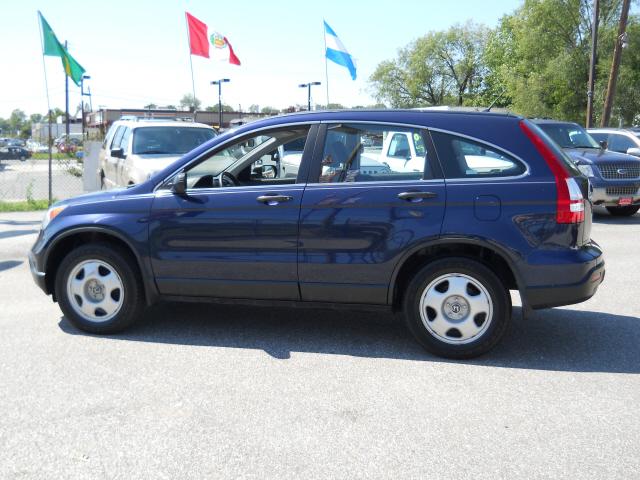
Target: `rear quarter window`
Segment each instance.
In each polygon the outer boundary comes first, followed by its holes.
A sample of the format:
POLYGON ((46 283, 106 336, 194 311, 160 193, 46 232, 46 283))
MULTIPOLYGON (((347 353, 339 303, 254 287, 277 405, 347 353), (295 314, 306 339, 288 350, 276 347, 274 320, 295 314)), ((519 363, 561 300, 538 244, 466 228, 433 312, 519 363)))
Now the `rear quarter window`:
POLYGON ((431 131, 431 135, 446 178, 485 178, 518 176, 524 174, 527 169, 523 163, 506 153, 493 147, 474 140, 452 134, 435 131, 431 131))

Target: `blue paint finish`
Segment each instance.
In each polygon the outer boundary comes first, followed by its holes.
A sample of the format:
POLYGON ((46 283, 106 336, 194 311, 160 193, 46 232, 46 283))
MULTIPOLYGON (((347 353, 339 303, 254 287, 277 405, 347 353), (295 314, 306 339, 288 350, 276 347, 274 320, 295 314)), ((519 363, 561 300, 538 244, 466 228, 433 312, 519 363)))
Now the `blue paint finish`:
POLYGON ((496 221, 500 218, 501 212, 501 203, 499 197, 492 195, 478 195, 474 200, 474 215, 477 220, 482 221, 496 221))
MULTIPOLYGON (((481 246, 501 256, 512 269, 526 303, 529 295, 541 306, 579 301, 594 292, 598 284, 581 287, 594 269, 604 269, 601 249, 590 241, 590 206, 587 201, 586 222, 576 225, 556 224, 556 186, 551 171, 519 126, 521 117, 487 113, 428 112, 391 110, 381 111, 312 112, 271 118, 251 123, 217 137, 189 153, 142 184, 123 190, 84 195, 58 203, 67 207, 39 236, 29 256, 35 280, 49 294, 51 266, 66 252, 58 252, 58 258, 48 257, 57 243, 79 232, 98 232, 116 237, 127 244, 138 262, 150 302, 167 295, 379 304, 390 304, 397 274, 412 254, 428 246, 446 246, 452 243, 481 246), (397 124, 451 132, 504 150, 527 165, 527 173, 520 178, 500 179, 455 179, 333 184, 300 183, 253 187, 249 186, 196 190, 184 195, 156 189, 165 179, 227 143, 256 132, 284 126, 341 122, 397 124), (256 201, 258 194, 275 193, 293 197, 290 202, 272 206, 256 201), (400 192, 425 190, 436 195, 415 204, 397 197, 400 192), (555 291, 557 298, 547 299, 555 291)), ((305 152, 299 171, 308 172, 321 161, 321 138, 305 152)), ((448 160, 438 155, 440 164, 448 160)))
POLYGON ((443 181, 417 181, 410 182, 385 182, 372 186, 365 183, 321 184, 309 185, 305 191, 300 218, 300 246, 299 275, 302 300, 384 304, 387 300, 387 292, 393 271, 403 253, 417 243, 437 239, 440 233, 445 209, 445 186, 443 181), (436 197, 413 203, 399 199, 397 195, 407 191, 427 191, 435 193, 436 197), (333 284, 339 284, 338 288, 328 288, 333 284))

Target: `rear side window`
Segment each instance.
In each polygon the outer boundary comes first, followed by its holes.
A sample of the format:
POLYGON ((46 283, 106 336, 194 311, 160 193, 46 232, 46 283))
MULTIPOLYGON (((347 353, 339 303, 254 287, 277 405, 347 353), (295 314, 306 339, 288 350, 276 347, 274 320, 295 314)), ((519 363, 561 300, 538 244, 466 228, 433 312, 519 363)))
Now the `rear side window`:
POLYGON ((330 126, 327 131, 322 157, 319 183, 371 182, 376 181, 404 181, 436 178, 427 154, 422 131, 418 129, 372 124, 343 124, 330 126))
POLYGON ((617 134, 611 134, 609 138, 608 147, 611 150, 622 153, 626 153, 628 149, 636 147, 636 144, 630 139, 623 135, 617 134))
POLYGON ((131 129, 127 127, 124 132, 121 139, 119 146, 120 149, 121 147, 126 154, 128 146, 128 145, 131 134, 131 129))
POLYGON ((126 128, 123 126, 119 126, 114 136, 109 148, 112 150, 118 148, 120 144, 126 128))
POLYGON ((496 177, 517 176, 526 172, 526 165, 505 153, 487 145, 459 136, 442 132, 432 131, 431 135, 446 178, 479 178, 496 177))

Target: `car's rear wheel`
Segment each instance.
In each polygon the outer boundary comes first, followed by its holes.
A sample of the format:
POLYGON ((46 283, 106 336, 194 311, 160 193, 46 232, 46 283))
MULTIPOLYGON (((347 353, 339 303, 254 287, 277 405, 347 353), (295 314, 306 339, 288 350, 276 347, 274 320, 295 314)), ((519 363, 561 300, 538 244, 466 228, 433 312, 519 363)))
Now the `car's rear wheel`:
POLYGON ((143 293, 142 284, 137 271, 134 267, 135 263, 129 254, 116 246, 101 243, 85 245, 75 249, 64 258, 58 269, 55 285, 56 295, 64 315, 73 325, 82 330, 93 333, 104 334, 119 332, 133 323, 143 311, 143 293))
POLYGON ((430 352, 436 355, 449 358, 471 358, 485 353, 495 346, 506 332, 511 316, 511 303, 508 291, 493 271, 475 260, 454 257, 438 260, 428 264, 413 278, 408 287, 404 299, 404 309, 405 319, 410 330, 419 342, 430 352))
POLYGON ((630 205, 632 206, 610 207, 605 207, 612 216, 632 216, 640 210, 640 206, 636 206, 630 205))

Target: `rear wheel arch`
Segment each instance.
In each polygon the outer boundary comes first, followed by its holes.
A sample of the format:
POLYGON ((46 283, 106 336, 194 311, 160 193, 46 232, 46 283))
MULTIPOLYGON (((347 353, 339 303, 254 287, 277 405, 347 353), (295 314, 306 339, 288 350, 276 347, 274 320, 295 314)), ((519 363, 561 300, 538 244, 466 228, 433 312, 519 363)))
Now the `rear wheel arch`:
POLYGON ((441 239, 416 247, 407 253, 398 264, 392 276, 388 296, 388 302, 396 310, 401 308, 404 290, 418 272, 428 263, 447 257, 464 257, 478 261, 494 272, 508 290, 516 289, 522 293, 524 283, 519 277, 518 271, 508 254, 499 247, 484 241, 473 239, 457 239, 441 239))

